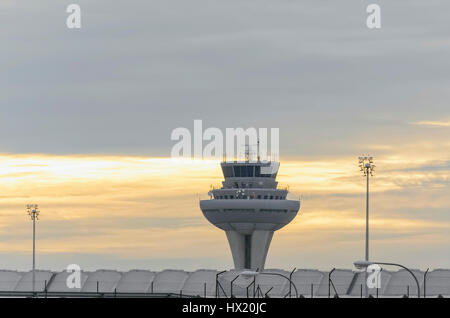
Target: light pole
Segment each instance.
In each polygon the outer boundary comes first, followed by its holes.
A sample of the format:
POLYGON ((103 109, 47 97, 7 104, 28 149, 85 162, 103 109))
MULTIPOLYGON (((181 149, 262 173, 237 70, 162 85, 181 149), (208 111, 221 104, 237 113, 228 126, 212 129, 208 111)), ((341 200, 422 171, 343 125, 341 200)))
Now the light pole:
MULTIPOLYGON (((397 266, 402 268, 409 272, 413 278, 416 283, 417 287, 418 298, 420 298, 420 285, 418 280, 414 273, 404 265, 393 263, 378 262, 360 261, 356 261, 355 260, 354 265, 357 269, 365 269, 369 266, 373 264, 383 265, 390 266, 397 266)), ((366 282, 366 287, 367 285, 367 280, 366 282)), ((366 273, 367 275, 367 271, 366 269, 366 273)))
MULTIPOLYGON (((366 178, 366 226, 365 249, 365 261, 369 261, 369 177, 373 175, 375 166, 373 163, 373 157, 367 156, 360 156, 359 159, 359 164, 360 170, 366 178)), ((366 281, 365 288, 365 297, 368 297, 367 276, 367 271, 365 277, 366 281)))
POLYGON ((32 289, 33 295, 34 297, 35 289, 35 228, 36 220, 38 220, 39 214, 38 205, 34 204, 30 204, 25 208, 27 208, 27 212, 33 222, 33 251, 32 272, 32 289))

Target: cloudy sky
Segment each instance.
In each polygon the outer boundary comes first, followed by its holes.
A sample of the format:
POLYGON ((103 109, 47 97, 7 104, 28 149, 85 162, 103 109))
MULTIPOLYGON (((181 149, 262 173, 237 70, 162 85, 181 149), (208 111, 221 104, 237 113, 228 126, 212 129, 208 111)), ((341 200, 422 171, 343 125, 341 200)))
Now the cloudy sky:
POLYGON ((74 262, 87 269, 104 268, 184 268, 229 268, 233 264, 224 234, 203 219, 197 199, 222 180, 217 161, 170 160, 172 129, 179 127, 193 128, 193 119, 202 119, 205 127, 280 127, 281 164, 279 182, 289 184, 293 197, 303 196, 301 211, 293 223, 275 234, 266 267, 328 269, 334 267, 350 268, 353 261, 364 256, 364 183, 357 166, 357 156, 368 152, 376 157, 377 173, 372 182, 372 259, 395 261, 422 268, 450 267, 450 89, 450 2, 443 0, 375 1, 382 6, 382 29, 370 31, 366 26, 366 6, 373 1, 226 0, 112 1, 0 0, 0 254, 0 268, 26 269, 30 268, 31 228, 23 207, 28 203, 40 203, 42 214, 38 227, 38 267, 58 270, 74 262), (82 29, 70 31, 66 26, 66 6, 78 2, 82 11, 82 29))

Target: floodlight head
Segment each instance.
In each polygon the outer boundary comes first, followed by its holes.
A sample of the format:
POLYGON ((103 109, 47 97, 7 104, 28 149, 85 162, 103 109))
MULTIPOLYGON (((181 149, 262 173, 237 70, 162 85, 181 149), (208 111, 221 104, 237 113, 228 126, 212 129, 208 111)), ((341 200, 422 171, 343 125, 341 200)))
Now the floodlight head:
POLYGON ((30 216, 31 220, 38 220, 39 213, 38 206, 37 204, 27 204, 26 208, 27 210, 28 215, 30 216))
POLYGON ((368 175, 373 176, 373 173, 375 165, 373 164, 373 160, 374 158, 370 156, 360 156, 359 159, 359 163, 360 171, 363 172, 363 175, 366 176, 368 175))
POLYGON ((365 261, 359 260, 361 261, 356 261, 355 260, 354 265, 356 268, 361 270, 366 268, 371 265, 375 263, 369 261, 365 261))

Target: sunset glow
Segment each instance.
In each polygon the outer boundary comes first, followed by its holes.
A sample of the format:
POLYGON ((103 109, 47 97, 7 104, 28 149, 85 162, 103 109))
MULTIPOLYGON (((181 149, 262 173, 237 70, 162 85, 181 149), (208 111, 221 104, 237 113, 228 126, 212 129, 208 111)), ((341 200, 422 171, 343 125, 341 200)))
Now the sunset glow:
MULTIPOLYGON (((77 253, 91 254, 100 253, 119 257, 146 258, 151 255, 161 258, 207 258, 230 259, 223 234, 204 219, 198 206, 198 198, 207 198, 207 192, 211 185, 219 185, 222 179, 219 162, 211 160, 193 160, 120 156, 69 155, 65 156, 41 155, 4 155, 0 156, 1 202, 0 231, 0 253, 27 253, 29 249, 29 230, 24 208, 27 202, 39 202, 42 211, 38 234, 40 255, 63 254, 76 258, 77 253), (200 250, 186 248, 198 244, 204 247, 200 250)), ((289 186, 292 197, 302 197, 302 206, 299 216, 275 236, 273 244, 277 247, 268 260, 269 264, 278 265, 277 257, 281 257, 294 247, 303 253, 314 253, 318 244, 336 246, 349 244, 355 247, 362 242, 364 222, 363 178, 358 170, 355 157, 322 160, 282 159, 279 175, 280 186, 289 186), (313 239, 316 244, 303 244, 313 239)), ((373 178, 373 210, 371 226, 378 248, 389 248, 390 243, 385 247, 383 241, 395 242, 404 247, 416 245, 418 236, 441 242, 449 242, 450 222, 444 222, 426 211, 430 207, 437 210, 447 207, 450 202, 443 196, 439 196, 443 183, 450 179, 450 171, 424 169, 425 159, 411 160, 400 156, 377 161, 377 169, 384 172, 373 178), (405 161, 410 169, 404 171, 405 161), (435 187, 434 195, 429 191, 435 187)), ((438 168, 440 162, 430 160, 438 168)))

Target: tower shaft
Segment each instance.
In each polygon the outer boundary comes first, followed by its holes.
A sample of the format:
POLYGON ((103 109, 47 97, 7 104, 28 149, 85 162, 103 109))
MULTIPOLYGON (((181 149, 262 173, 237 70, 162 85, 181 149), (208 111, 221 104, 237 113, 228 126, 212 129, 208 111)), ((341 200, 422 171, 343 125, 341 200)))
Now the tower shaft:
POLYGON ((232 254, 235 268, 238 269, 247 269, 260 270, 264 269, 264 266, 268 251, 273 235, 273 231, 263 230, 257 230, 249 234, 242 234, 236 231, 230 230, 231 231, 226 231, 226 233, 232 254))

